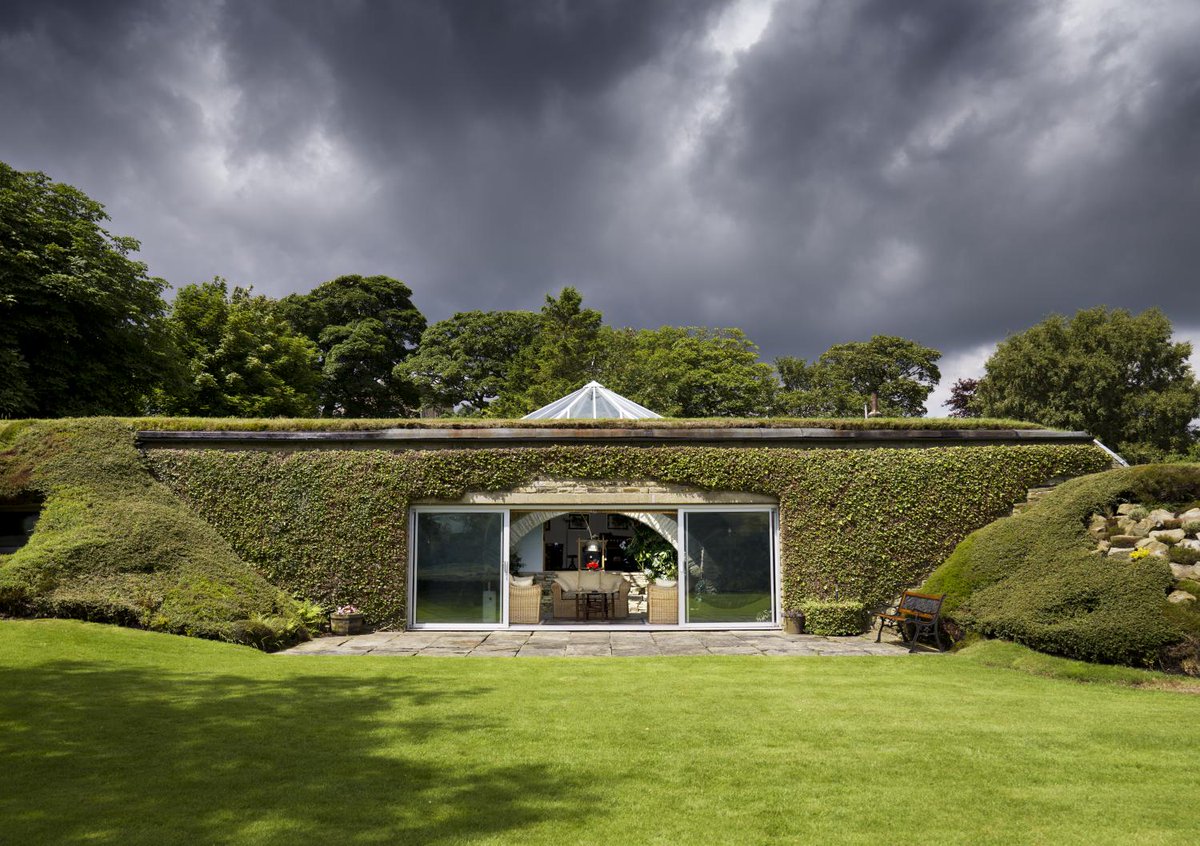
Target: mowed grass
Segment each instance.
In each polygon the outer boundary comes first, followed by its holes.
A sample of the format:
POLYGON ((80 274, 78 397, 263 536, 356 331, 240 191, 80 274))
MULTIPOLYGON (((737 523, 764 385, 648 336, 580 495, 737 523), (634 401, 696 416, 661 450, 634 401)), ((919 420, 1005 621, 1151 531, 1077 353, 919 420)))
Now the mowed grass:
POLYGON ((1195 843, 1200 820, 1200 698, 1194 694, 1045 678, 951 654, 872 658, 459 659, 274 656, 235 646, 68 621, 0 621, 0 843, 343 843, 696 844, 937 842, 942 843, 1195 843))

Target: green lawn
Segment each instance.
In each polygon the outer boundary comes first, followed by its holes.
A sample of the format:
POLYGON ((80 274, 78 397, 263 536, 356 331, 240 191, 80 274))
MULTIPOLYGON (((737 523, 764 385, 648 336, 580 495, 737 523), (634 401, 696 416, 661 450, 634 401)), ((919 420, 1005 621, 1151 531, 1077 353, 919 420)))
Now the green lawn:
MULTIPOLYGON (((1049 679, 967 656, 868 658, 452 659, 270 656, 242 647, 66 621, 0 622, 0 843, 295 843, 734 844, 935 842, 940 843, 1195 843, 1200 821, 1200 697, 1187 693, 1049 679)), ((1015 663, 1014 655, 992 654, 992 663, 1015 663)))

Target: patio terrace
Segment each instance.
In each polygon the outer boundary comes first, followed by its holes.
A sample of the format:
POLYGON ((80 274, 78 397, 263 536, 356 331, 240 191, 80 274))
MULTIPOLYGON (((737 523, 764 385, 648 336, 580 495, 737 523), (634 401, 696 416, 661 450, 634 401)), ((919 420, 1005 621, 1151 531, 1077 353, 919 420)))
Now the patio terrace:
MULTIPOLYGON (((810 635, 788 635, 778 631, 745 630, 657 631, 596 631, 539 630, 535 631, 433 631, 377 632, 363 635, 323 637, 304 643, 278 654, 295 655, 348 655, 458 657, 648 657, 716 655, 823 656, 908 655, 908 646, 885 636, 884 642, 876 644, 871 634, 854 637, 826 637, 810 635)), ((919 652, 938 653, 934 650, 922 648, 919 652)))

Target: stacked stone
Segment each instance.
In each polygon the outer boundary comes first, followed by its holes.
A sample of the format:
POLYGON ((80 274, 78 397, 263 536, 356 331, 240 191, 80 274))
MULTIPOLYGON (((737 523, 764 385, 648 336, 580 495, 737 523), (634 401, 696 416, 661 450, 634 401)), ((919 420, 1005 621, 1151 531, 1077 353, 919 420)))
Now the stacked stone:
MULTIPOLYGON (((1097 554, 1128 559, 1137 550, 1144 550, 1151 556, 1163 559, 1173 558, 1200 559, 1200 507, 1180 512, 1162 508, 1148 509, 1134 503, 1119 504, 1114 518, 1099 514, 1091 515, 1088 532, 1097 540, 1097 554), (1195 555, 1172 555, 1172 547, 1193 551, 1195 555)), ((1188 563, 1170 559, 1169 565, 1176 580, 1200 581, 1200 561, 1188 563)), ((1176 586, 1168 598, 1171 602, 1197 602, 1197 596, 1176 586)))

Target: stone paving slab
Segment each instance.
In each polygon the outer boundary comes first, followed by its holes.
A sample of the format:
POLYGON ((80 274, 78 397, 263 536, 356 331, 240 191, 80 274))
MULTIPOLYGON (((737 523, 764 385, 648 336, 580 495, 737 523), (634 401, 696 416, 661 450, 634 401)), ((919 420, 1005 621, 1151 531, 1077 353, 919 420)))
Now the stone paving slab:
MULTIPOLYGON (((318 638, 279 653, 291 655, 366 655, 400 657, 596 657, 731 656, 855 656, 908 654, 907 645, 894 640, 876 644, 871 636, 835 638, 806 635, 787 635, 780 631, 749 630, 723 631, 574 631, 552 630, 480 632, 424 631, 408 632, 375 632, 363 635, 318 638)), ((918 653, 937 653, 931 649, 920 649, 918 653)))
POLYGON ((566 648, 566 655, 576 657, 608 657, 612 654, 610 646, 606 643, 570 643, 566 648))

